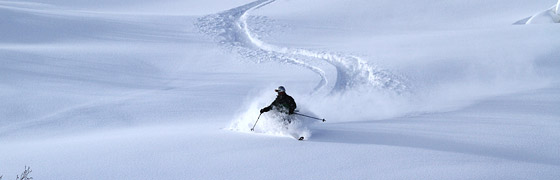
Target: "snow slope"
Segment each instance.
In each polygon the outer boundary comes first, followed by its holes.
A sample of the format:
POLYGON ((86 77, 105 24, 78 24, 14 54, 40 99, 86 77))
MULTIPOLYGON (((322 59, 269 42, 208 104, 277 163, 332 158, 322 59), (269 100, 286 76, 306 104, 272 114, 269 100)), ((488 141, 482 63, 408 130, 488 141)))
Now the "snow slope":
POLYGON ((321 179, 554 179, 560 176, 560 115, 559 48, 557 23, 514 27, 513 22, 548 7, 557 1, 501 0, 489 2, 480 0, 447 2, 430 0, 368 1, 301 0, 165 1, 101 1, 39 0, 11 1, 1 0, 0 7, 0 174, 9 179, 27 165, 33 169, 32 177, 39 179, 321 179), (302 143, 287 136, 291 133, 278 129, 271 114, 264 114, 254 132, 249 131, 257 118, 259 109, 269 104, 275 97, 273 89, 282 84, 295 99, 301 112, 327 119, 326 123, 300 117, 301 126, 292 128, 310 138, 302 143))

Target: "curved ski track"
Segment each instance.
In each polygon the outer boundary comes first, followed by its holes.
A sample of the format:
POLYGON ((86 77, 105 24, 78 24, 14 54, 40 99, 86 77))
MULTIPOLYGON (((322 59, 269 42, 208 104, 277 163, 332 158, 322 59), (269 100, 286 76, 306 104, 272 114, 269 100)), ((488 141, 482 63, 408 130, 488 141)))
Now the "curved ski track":
POLYGON ((329 52, 318 52, 305 49, 285 47, 280 47, 263 42, 254 36, 248 24, 249 14, 252 11, 274 2, 276 0, 260 0, 216 14, 209 15, 199 18, 196 26, 204 33, 214 38, 221 45, 238 53, 246 58, 255 60, 256 62, 269 61, 275 61, 281 63, 297 65, 308 69, 314 72, 320 76, 321 80, 314 89, 314 92, 330 87, 330 92, 344 92, 347 90, 355 88, 364 89, 379 89, 392 91, 399 93, 406 91, 407 87, 401 78, 377 67, 369 65, 367 62, 356 56, 329 52), (324 70, 315 64, 325 62, 333 66, 336 70, 336 75, 329 75, 337 78, 334 84, 329 84, 329 79, 324 70))

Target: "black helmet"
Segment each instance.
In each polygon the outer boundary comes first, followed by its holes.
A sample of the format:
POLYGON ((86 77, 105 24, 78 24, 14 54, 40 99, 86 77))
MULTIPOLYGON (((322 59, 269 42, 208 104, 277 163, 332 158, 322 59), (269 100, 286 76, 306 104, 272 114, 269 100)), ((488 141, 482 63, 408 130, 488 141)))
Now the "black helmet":
POLYGON ((286 91, 284 87, 282 86, 280 86, 274 90, 277 92, 285 92, 286 91))

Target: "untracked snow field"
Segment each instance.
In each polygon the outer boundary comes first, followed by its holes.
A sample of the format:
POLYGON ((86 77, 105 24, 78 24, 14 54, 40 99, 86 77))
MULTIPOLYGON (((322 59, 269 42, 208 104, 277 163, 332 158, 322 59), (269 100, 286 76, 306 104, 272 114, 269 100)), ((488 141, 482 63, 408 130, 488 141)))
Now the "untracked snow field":
POLYGON ((0 0, 0 178, 13 179, 29 165, 33 179, 386 179, 558 179, 560 175, 560 22, 559 1, 551 0, 466 0, 446 1, 424 0, 218 0, 196 1, 165 0, 159 1, 137 0, 110 1, 62 0, 0 0), (293 123, 284 126, 277 114, 270 112, 259 115, 259 110, 272 102, 277 94, 273 90, 282 84, 297 103, 299 113, 325 120, 327 122, 296 115, 293 123), (304 135, 305 141, 296 140, 304 135))

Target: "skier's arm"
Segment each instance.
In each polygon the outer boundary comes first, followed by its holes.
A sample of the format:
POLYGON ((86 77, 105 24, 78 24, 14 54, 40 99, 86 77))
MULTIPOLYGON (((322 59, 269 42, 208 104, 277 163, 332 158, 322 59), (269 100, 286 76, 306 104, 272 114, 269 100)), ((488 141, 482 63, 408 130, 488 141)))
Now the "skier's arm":
POLYGON ((270 111, 272 107, 270 106, 268 106, 260 110, 260 113, 262 113, 270 111))
POLYGON ((276 99, 268 106, 260 110, 260 114, 261 113, 267 112, 271 110, 273 105, 275 105, 276 102, 277 104, 278 99, 279 98, 276 99))
POLYGON ((293 114, 295 110, 297 108, 297 104, 296 106, 295 99, 294 101, 292 97, 291 99, 289 111, 289 114, 293 114))

